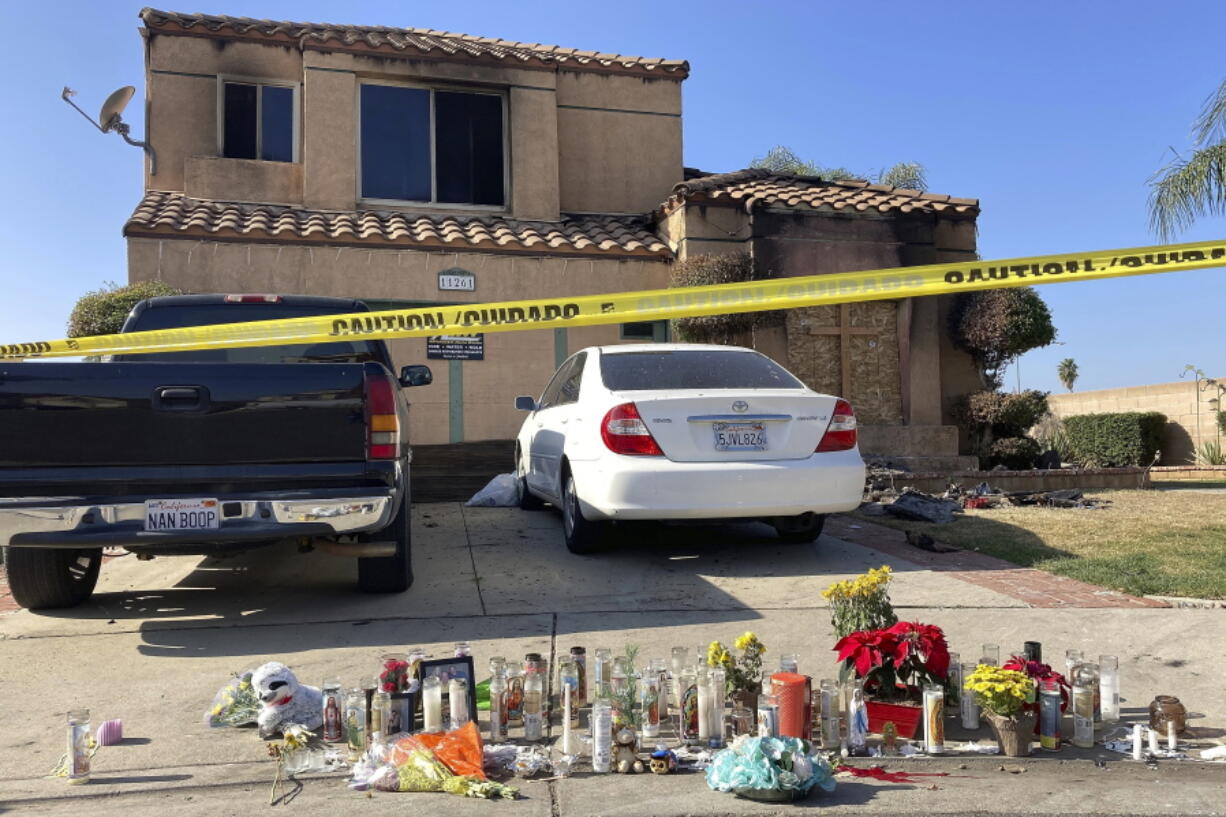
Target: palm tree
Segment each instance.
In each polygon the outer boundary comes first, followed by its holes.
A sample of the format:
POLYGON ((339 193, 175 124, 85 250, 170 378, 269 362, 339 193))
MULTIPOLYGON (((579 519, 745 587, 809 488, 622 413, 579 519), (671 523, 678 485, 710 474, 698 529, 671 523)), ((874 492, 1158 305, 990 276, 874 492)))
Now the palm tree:
POLYGON ((1186 158, 1177 153, 1172 160, 1149 180, 1151 190, 1149 199, 1150 225, 1159 238, 1164 241, 1191 225, 1199 216, 1226 214, 1226 80, 1208 100, 1193 127, 1194 147, 1191 156, 1186 158))
POLYGON ((801 158, 787 146, 780 145, 772 148, 763 156, 753 158, 750 167, 765 169, 775 173, 819 177, 827 181, 850 180, 868 180, 897 187, 924 191, 927 185, 926 171, 923 165, 917 162, 901 162, 875 174, 858 174, 844 167, 828 167, 801 158))
POLYGON ((1078 367, 1073 358, 1066 358, 1059 363, 1057 369, 1058 376, 1063 385, 1067 388, 1069 392, 1073 391, 1074 384, 1078 376, 1078 367))

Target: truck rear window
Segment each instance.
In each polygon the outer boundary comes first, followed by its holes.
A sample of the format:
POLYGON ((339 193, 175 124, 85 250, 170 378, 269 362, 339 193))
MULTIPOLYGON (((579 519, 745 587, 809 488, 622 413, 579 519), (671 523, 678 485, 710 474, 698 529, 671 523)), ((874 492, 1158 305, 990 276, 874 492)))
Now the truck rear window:
POLYGON ((803 384, 771 359, 755 352, 731 350, 663 350, 650 352, 603 353, 600 359, 601 374, 605 387, 612 391, 688 389, 803 389, 803 384))
MULTIPOLYGON (((316 362, 359 363, 368 361, 385 362, 375 344, 367 341, 333 342, 143 354, 113 355, 113 361, 169 362, 285 363, 316 362)), ((146 331, 162 329, 307 317, 325 314, 342 314, 349 311, 332 311, 315 306, 302 306, 282 304, 225 304, 220 303, 152 307, 145 309, 131 325, 125 325, 124 332, 146 331)))

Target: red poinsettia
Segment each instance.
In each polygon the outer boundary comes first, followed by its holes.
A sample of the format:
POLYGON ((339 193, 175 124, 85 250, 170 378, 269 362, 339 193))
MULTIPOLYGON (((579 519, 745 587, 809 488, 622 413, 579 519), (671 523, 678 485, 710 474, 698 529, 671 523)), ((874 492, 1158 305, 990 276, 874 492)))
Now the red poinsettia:
POLYGON ((942 630, 938 626, 919 623, 899 621, 888 630, 897 640, 895 651, 895 664, 900 666, 911 660, 918 662, 933 675, 942 679, 947 676, 950 660, 947 643, 942 630))
POLYGON ((872 669, 883 666, 887 657, 893 657, 897 648, 897 641, 889 630, 880 630, 856 631, 839 640, 834 648, 838 653, 838 660, 853 666, 858 676, 863 677, 868 675, 872 669))
POLYGON ((853 673, 862 680, 866 692, 888 698, 903 696, 915 697, 924 684, 945 682, 950 661, 946 640, 940 627, 914 622, 900 622, 887 629, 856 631, 839 640, 834 648, 844 665, 843 678, 853 673))

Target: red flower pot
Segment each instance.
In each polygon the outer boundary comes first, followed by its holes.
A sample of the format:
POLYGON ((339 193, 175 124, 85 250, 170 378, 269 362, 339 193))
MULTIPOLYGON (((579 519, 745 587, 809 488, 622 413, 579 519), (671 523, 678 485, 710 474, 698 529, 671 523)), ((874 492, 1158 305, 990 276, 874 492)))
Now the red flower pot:
POLYGON ((897 736, 903 738, 913 738, 918 731, 922 718, 923 709, 921 705, 915 704, 897 704, 871 700, 866 700, 866 706, 870 733, 882 734, 886 722, 893 722, 896 728, 897 736))

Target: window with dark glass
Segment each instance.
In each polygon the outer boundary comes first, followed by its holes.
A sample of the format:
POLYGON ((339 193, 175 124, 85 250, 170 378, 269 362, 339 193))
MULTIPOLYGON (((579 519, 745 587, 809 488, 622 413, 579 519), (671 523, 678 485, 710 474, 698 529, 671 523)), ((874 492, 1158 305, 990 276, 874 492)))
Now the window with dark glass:
POLYGON ((361 194, 363 198, 497 206, 505 204, 503 98, 497 95, 370 84, 361 87, 361 194))
POLYGON ((294 158, 294 89, 286 86, 233 82, 225 82, 223 88, 223 120, 222 155, 227 158, 260 159, 267 161, 292 162, 294 158))

